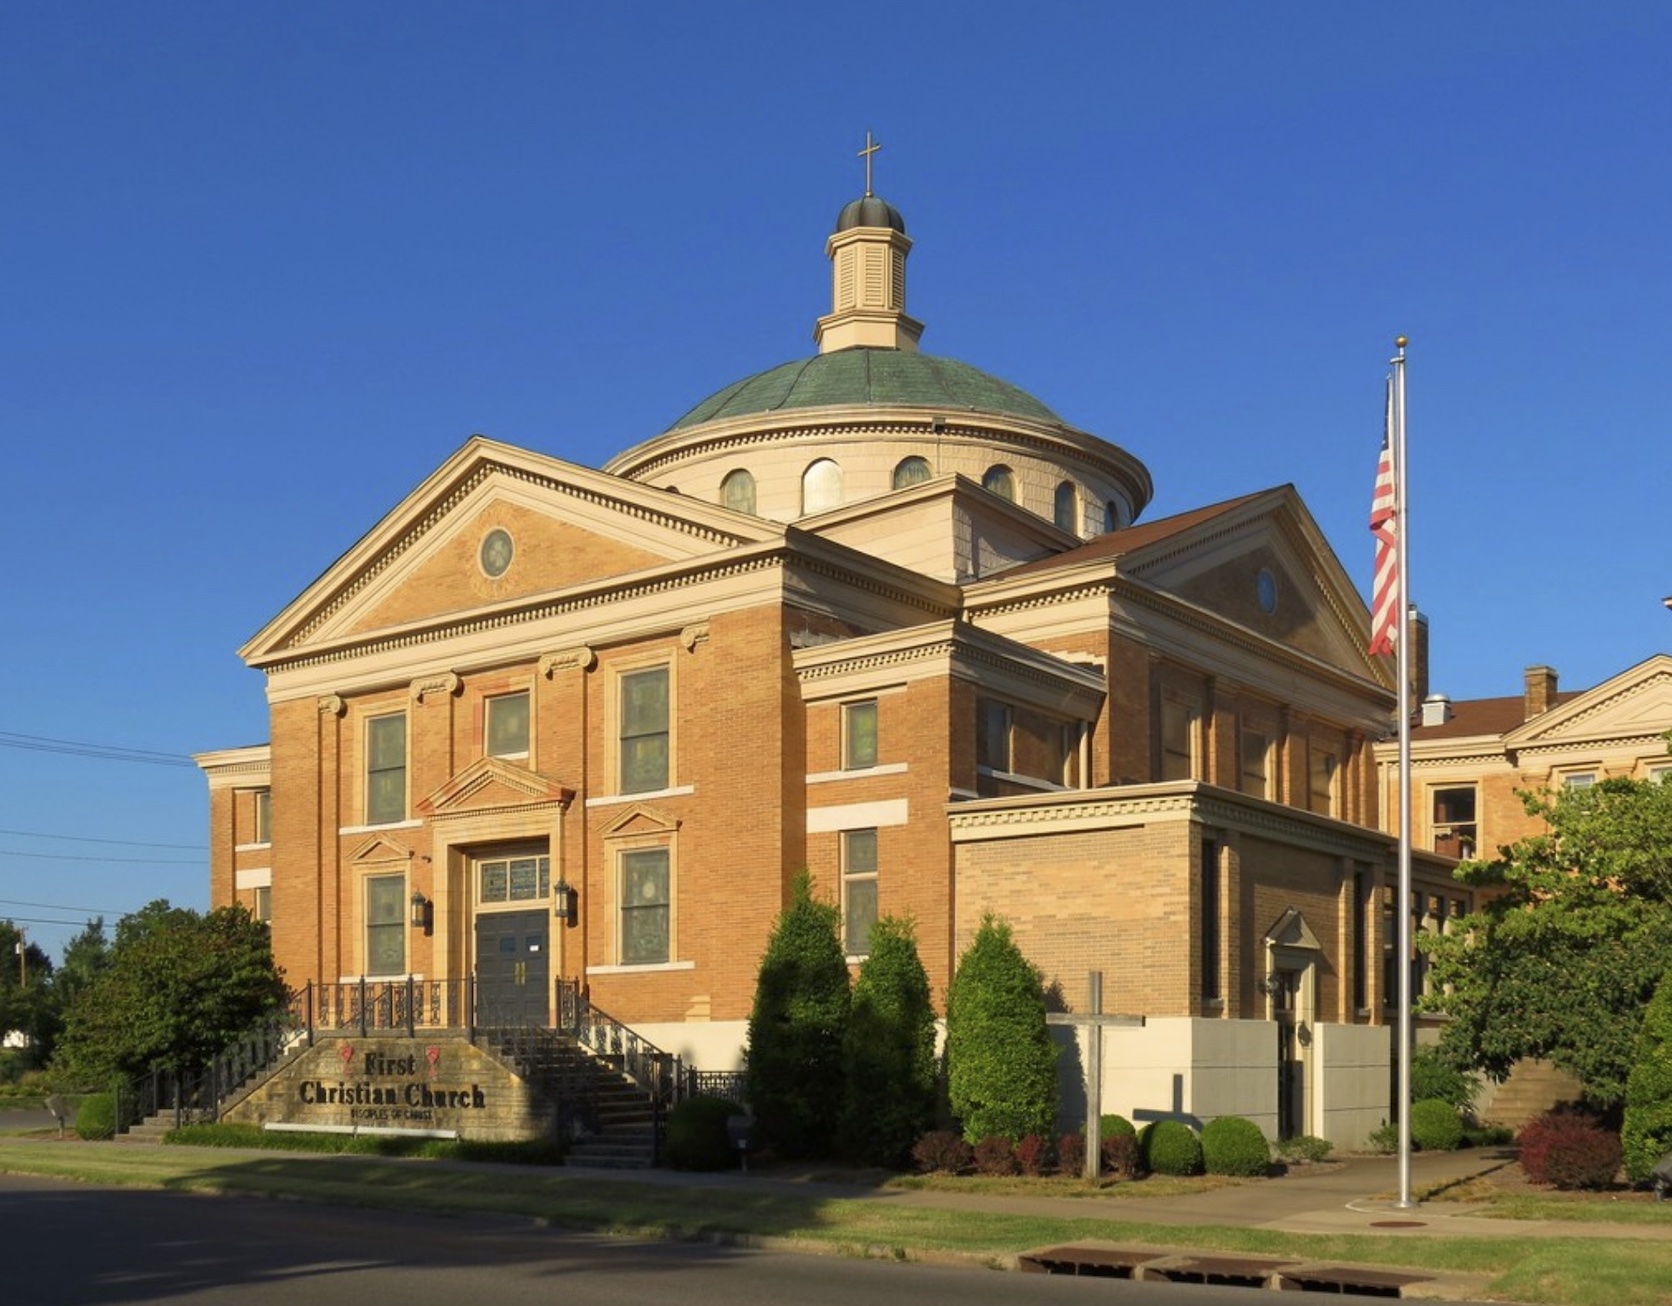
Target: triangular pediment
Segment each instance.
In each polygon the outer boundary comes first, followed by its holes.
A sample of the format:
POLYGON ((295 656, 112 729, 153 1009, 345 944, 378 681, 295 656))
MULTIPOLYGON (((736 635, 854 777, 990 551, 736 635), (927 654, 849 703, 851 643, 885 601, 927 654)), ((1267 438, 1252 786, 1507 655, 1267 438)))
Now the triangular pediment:
POLYGON ((254 665, 272 662, 305 648, 448 620, 477 620, 540 596, 563 595, 778 537, 782 529, 746 515, 526 450, 475 437, 371 530, 240 651, 254 665))
POLYGON ((410 860, 413 855, 412 849, 400 844, 395 843, 383 836, 374 836, 354 850, 350 855, 351 863, 360 864, 410 860))
POLYGON ((1321 945, 1299 910, 1291 908, 1285 911, 1264 934, 1265 943, 1274 948, 1286 948, 1316 951, 1321 950, 1321 945))
POLYGON ((1124 574, 1276 642, 1356 674, 1385 679, 1382 667, 1365 652, 1369 616, 1363 600, 1293 487, 1285 486, 1245 500, 1227 512, 1210 515, 1136 548, 1119 559, 1124 574))
POLYGON ((623 810, 603 831, 603 837, 611 839, 672 834, 680 827, 678 818, 647 804, 635 803, 623 810))
POLYGON ((1672 655, 1658 654, 1519 726, 1505 736, 1505 746, 1514 749, 1586 744, 1614 740, 1622 741, 1655 737, 1672 728, 1672 655))
POLYGON ((418 815, 437 817, 553 802, 568 804, 574 791, 537 773, 501 759, 488 757, 474 762, 417 805, 418 815))

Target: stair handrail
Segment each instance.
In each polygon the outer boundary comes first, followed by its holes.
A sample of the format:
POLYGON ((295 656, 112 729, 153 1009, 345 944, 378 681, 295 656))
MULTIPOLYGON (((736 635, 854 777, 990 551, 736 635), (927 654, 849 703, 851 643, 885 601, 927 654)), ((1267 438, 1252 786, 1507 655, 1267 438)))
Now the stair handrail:
POLYGON ((558 980, 559 1027, 585 1049, 619 1066, 622 1073, 650 1096, 659 1114, 688 1094, 687 1078, 681 1058, 655 1046, 628 1026, 591 1003, 576 981, 558 980))

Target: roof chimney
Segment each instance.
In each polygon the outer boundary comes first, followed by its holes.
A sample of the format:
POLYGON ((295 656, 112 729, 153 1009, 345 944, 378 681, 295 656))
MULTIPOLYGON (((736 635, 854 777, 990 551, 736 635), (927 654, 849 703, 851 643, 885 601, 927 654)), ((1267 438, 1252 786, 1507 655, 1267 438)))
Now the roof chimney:
POLYGON ((1524 719, 1529 720, 1548 711, 1554 705, 1557 692, 1557 671, 1549 666, 1535 665, 1525 669, 1524 719))
POLYGON ((1409 668, 1412 697, 1420 702, 1426 701, 1429 691, 1429 625, 1427 617, 1413 606, 1409 609, 1407 621, 1411 641, 1409 668))
POLYGON ((1442 693, 1435 693, 1427 696, 1422 700, 1420 723, 1423 728, 1447 724, 1451 717, 1451 701, 1448 696, 1442 693))

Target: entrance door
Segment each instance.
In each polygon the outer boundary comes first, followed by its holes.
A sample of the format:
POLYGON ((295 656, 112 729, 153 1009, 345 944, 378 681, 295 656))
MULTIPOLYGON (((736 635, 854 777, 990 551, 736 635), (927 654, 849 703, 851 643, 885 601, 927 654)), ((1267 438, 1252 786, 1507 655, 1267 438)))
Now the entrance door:
POLYGON ((475 925, 478 1023, 493 1025, 549 1025, 550 964, 548 958, 550 939, 550 912, 539 910, 478 913, 475 925))
POLYGON ((1303 971, 1280 970, 1275 972, 1276 984, 1272 995, 1273 1013, 1278 1035, 1278 1137, 1286 1140, 1300 1134, 1304 1099, 1304 1066, 1301 1058, 1299 997, 1303 971))

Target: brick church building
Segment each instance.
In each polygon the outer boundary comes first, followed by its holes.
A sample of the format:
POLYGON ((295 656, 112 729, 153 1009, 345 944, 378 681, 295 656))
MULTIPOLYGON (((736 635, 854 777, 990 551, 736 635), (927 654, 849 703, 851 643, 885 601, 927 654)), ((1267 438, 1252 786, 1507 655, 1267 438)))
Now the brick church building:
MULTIPOLYGON (((1085 1014, 1091 973, 1101 972, 1103 1010, 1144 1019, 1108 1031, 1103 1106, 1132 1115, 1242 1113, 1277 1134, 1311 1133, 1353 1146, 1387 1116, 1395 855, 1381 822, 1376 753, 1396 705, 1390 664, 1366 656, 1366 607, 1292 486, 1279 486, 1150 521, 1151 478, 1136 454, 1068 424, 1034 395, 968 364, 919 351, 922 324, 906 314, 907 227, 897 209, 869 193, 843 208, 828 240, 832 306, 814 325, 817 352, 731 383, 598 469, 473 436, 239 650, 267 679, 269 742, 200 755, 211 796, 212 904, 243 903, 270 922, 276 956, 291 984, 472 980, 484 1005, 513 999, 548 1020, 559 980, 656 1045, 711 1070, 739 1065, 756 970, 773 922, 803 867, 841 912, 846 949, 857 966, 878 915, 910 916, 937 996, 985 912, 1002 915, 1067 1012, 1085 1014)), ((1454 898, 1447 857, 1422 853, 1417 876, 1454 898)))

